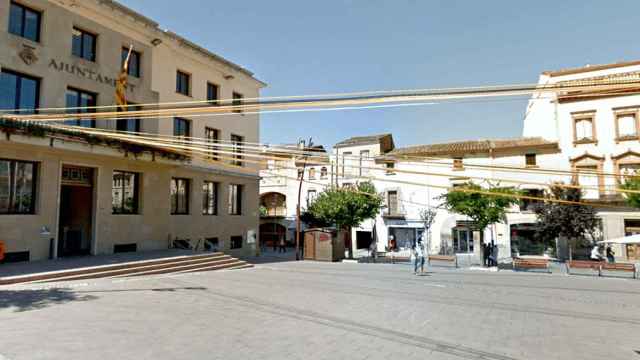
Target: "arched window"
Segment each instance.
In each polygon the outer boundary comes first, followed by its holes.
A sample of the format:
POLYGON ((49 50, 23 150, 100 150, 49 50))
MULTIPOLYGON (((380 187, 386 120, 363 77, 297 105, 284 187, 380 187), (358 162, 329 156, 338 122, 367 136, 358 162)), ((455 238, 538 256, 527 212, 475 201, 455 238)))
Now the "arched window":
POLYGON ((263 216, 286 216, 286 196, 282 194, 278 193, 266 193, 261 196, 260 201, 261 209, 262 207, 263 216))
POLYGON ((310 168, 309 171, 309 179, 315 179, 316 175, 316 169, 314 168, 310 168))
POLYGON ((326 179, 327 177, 327 169, 326 167, 322 167, 321 170, 321 175, 320 173, 321 179, 326 179))

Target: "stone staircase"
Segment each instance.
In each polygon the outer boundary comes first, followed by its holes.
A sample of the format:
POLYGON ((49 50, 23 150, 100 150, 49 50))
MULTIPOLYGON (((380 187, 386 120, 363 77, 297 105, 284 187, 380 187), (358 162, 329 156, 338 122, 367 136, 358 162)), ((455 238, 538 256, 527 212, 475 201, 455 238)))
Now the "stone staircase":
POLYGON ((4 277, 0 277, 0 285, 31 283, 39 283, 106 278, 121 278, 139 276, 175 273, 182 273, 221 270, 241 269, 253 267, 253 265, 220 252, 202 254, 178 256, 149 260, 126 262, 110 265, 76 268, 68 270, 46 272, 4 277))

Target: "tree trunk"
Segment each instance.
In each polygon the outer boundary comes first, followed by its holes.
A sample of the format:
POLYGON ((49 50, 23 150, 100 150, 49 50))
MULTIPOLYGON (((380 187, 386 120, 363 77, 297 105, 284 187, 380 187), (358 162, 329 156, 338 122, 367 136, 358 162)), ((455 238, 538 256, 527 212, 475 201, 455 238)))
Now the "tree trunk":
POLYGON ((353 259, 353 248, 352 237, 351 235, 352 231, 351 227, 346 227, 345 242, 347 243, 344 245, 348 246, 348 257, 349 259, 353 259))

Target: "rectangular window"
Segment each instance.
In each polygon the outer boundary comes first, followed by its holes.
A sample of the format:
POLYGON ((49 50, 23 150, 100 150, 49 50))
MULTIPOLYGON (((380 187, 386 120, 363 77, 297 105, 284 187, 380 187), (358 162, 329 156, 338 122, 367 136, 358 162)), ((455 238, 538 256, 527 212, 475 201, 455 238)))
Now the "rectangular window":
POLYGON ((309 169, 309 173, 308 177, 310 180, 314 180, 316 177, 316 170, 315 168, 311 168, 309 169))
POLYGON ((391 162, 388 162, 385 164, 386 168, 386 175, 391 175, 395 174, 395 170, 394 172, 395 167, 395 163, 391 162))
POLYGON ((598 166, 584 165, 582 166, 576 166, 576 170, 578 171, 578 184, 583 186, 582 192, 583 196, 583 199, 599 199, 599 183, 598 166))
POLYGON ((96 58, 96 52, 97 36, 95 35, 75 27, 74 26, 72 34, 72 55, 81 58, 85 59, 89 61, 95 62, 96 58))
POLYGON ((172 178, 170 192, 171 190, 171 215, 185 215, 189 214, 189 206, 190 184, 190 180, 182 178, 172 178))
POLYGON ((398 211, 398 192, 396 191, 388 191, 387 194, 387 200, 388 214, 392 215, 400 213, 398 211))
POLYGON ((243 155, 242 157, 244 138, 241 136, 232 134, 231 136, 231 140, 234 154, 233 157, 235 160, 233 161, 233 165, 239 166, 243 166, 243 155))
POLYGON ((342 157, 342 175, 345 176, 352 173, 352 169, 350 165, 352 160, 348 159, 352 156, 352 152, 343 152, 342 157))
POLYGON ((35 214, 37 168, 36 163, 13 160, 0 160, 0 214, 35 214))
MULTIPOLYGON (((206 141, 212 144, 213 145, 208 146, 209 150, 214 151, 218 149, 217 145, 220 138, 220 131, 217 129, 206 127, 205 128, 205 135, 206 141)), ((213 152, 209 154, 209 158, 216 161, 219 160, 217 152, 213 152)))
POLYGON ((638 126, 637 121, 636 114, 623 114, 616 116, 617 137, 622 139, 627 138, 634 138, 638 136, 638 126))
POLYGON ((3 69, 0 74, 0 111, 5 110, 10 110, 7 112, 13 112, 21 114, 30 114, 35 113, 39 105, 39 100, 40 82, 38 79, 25 75, 3 69), (25 111, 16 111, 19 109, 25 109, 25 111))
POLYGON ((574 141, 579 142, 588 142, 595 141, 595 133, 593 123, 593 117, 586 117, 584 118, 580 118, 574 119, 574 141))
POLYGON ((368 168, 370 151, 368 150, 361 150, 360 152, 360 156, 359 163, 360 161, 359 171, 359 175, 362 176, 368 176, 369 172, 368 168))
POLYGON ((191 136, 191 130, 190 121, 186 119, 182 118, 176 118, 178 117, 174 118, 174 133, 173 131, 174 136, 189 137, 191 136))
MULTIPOLYGON (((96 113, 96 96, 95 94, 71 88, 68 88, 66 92, 66 107, 74 109, 67 110, 73 113, 96 113)), ((94 119, 81 119, 66 120, 63 122, 67 125, 95 128, 96 127, 94 119)))
POLYGON ((216 105, 218 105, 219 95, 219 86, 209 82, 208 84, 207 82, 207 100, 211 102, 211 104, 216 105))
MULTIPOLYGON (((141 56, 140 52, 134 51, 134 49, 129 57, 128 72, 127 70, 128 75, 138 78, 140 78, 141 74, 141 56)), ((122 48, 121 57, 122 65, 123 67, 125 62, 129 53, 129 48, 124 47, 122 48)))
POLYGON ((525 154, 525 163, 527 167, 535 167, 537 164, 536 154, 525 154))
POLYGON ((41 14, 40 12, 27 7, 23 5, 11 2, 10 6, 9 27, 9 32, 16 35, 26 38, 35 42, 40 42, 41 14))
POLYGON ((307 195, 307 208, 311 205, 316 198, 317 197, 317 193, 315 189, 309 189, 307 195))
MULTIPOLYGON (((116 129, 119 131, 132 132, 136 133, 140 132, 141 126, 140 127, 141 120, 138 118, 132 118, 128 119, 120 119, 116 120, 116 129)), ((142 108, 134 105, 128 104, 125 111, 137 111, 142 110, 142 108)))
MULTIPOLYGON (((243 104, 243 95, 239 93, 235 92, 233 92, 232 95, 232 105, 235 106, 239 106, 243 104)), ((242 109, 234 109, 233 112, 240 113, 242 112, 242 109)))
POLYGON ((456 170, 461 170, 464 168, 463 165, 463 159, 460 157, 453 159, 453 169, 456 170))
POLYGON ((178 70, 177 72, 176 79, 176 92, 182 94, 186 96, 190 96, 190 74, 188 74, 184 72, 178 70))
POLYGON ((243 237, 241 236, 231 236, 230 239, 230 249, 238 249, 242 248, 243 242, 243 237))
POLYGON ((217 210, 218 188, 218 183, 210 181, 204 181, 203 186, 203 202, 202 215, 217 215, 217 210))
POLYGON ((138 214, 139 184, 139 173, 114 170, 113 174, 112 185, 112 214, 138 214))
POLYGON ((473 253, 474 249, 473 232, 471 229, 461 226, 456 226, 453 230, 453 248, 456 253, 473 253))
POLYGON ((229 192, 228 197, 229 203, 229 215, 241 215, 242 211, 242 195, 243 185, 231 184, 229 186, 229 192))

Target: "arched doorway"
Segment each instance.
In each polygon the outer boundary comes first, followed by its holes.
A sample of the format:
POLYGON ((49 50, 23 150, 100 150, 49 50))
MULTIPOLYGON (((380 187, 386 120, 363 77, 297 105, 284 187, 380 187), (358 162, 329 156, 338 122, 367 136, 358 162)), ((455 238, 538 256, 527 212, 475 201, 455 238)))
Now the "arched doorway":
POLYGON ((286 234, 287 230, 285 226, 277 223, 266 223, 260 225, 260 238, 263 245, 267 247, 271 247, 275 248, 278 244, 281 239, 284 239, 286 242, 286 234))

